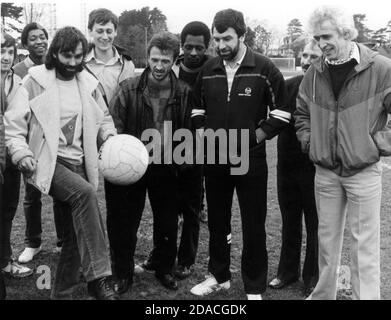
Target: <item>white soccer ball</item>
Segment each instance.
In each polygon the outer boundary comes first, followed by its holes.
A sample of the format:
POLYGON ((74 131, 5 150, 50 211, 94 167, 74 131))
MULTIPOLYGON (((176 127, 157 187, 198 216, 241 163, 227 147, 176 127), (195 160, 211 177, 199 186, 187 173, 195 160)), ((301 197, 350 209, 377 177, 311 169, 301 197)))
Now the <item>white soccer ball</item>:
POLYGON ((146 148, 140 140, 133 136, 125 134, 119 134, 108 139, 101 147, 99 151, 98 163, 99 169, 102 173, 105 179, 114 184, 119 185, 129 185, 138 181, 145 174, 148 164, 149 156, 146 148))

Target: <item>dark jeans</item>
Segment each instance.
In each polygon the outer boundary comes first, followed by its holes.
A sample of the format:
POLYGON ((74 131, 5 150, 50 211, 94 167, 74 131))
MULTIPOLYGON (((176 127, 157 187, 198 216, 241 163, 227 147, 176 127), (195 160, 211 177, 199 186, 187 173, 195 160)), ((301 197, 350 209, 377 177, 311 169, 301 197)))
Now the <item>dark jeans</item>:
POLYGON ((109 254, 105 239, 104 223, 100 213, 96 192, 91 184, 87 182, 84 166, 77 166, 69 164, 61 160, 57 160, 57 162, 49 194, 53 197, 64 203, 64 208, 63 212, 64 220, 64 239, 61 253, 57 267, 55 279, 52 291, 51 298, 56 299, 66 299, 71 297, 73 286, 79 282, 79 268, 82 267, 83 274, 87 282, 106 276, 111 275, 111 270, 109 254))
POLYGON ((0 265, 0 269, 6 266, 12 257, 11 238, 12 223, 18 206, 19 198, 21 175, 16 166, 11 163, 10 159, 7 158, 6 168, 3 174, 4 178, 4 185, 1 187, 3 188, 1 194, 2 197, 1 214, 2 219, 0 227, 1 231, 0 246, 1 246, 0 265))
POLYGON ((266 244, 265 222, 267 206, 267 177, 268 171, 265 157, 249 158, 249 171, 244 175, 230 175, 229 167, 220 165, 205 165, 206 196, 208 209, 208 224, 210 236, 209 249, 210 253, 209 266, 209 272, 221 283, 231 279, 230 266, 231 231, 231 212, 233 196, 235 188, 238 198, 242 223, 243 248, 241 260, 241 267, 244 289, 247 294, 259 294, 264 292, 266 288, 268 262, 266 244))
POLYGON ((176 173, 173 167, 168 165, 157 165, 151 164, 142 178, 134 184, 127 186, 118 186, 105 181, 105 186, 107 210, 107 228, 110 244, 113 272, 118 278, 128 278, 132 279, 134 266, 134 256, 137 240, 137 233, 144 208, 147 190, 152 209, 154 241, 153 260, 156 264, 156 274, 162 274, 171 273, 175 262, 177 251, 178 205, 178 190, 176 173))
POLYGON ((202 186, 203 184, 203 166, 197 165, 183 171, 179 171, 178 177, 179 185, 180 207, 180 212, 183 216, 182 234, 178 251, 178 265, 189 267, 195 263, 198 246, 200 225, 199 218, 199 214, 201 209, 201 205, 203 190, 202 186))
MULTIPOLYGON (((42 225, 41 220, 41 210, 42 206, 41 197, 41 192, 34 187, 34 186, 30 184, 26 184, 25 190, 24 207, 24 211, 26 223, 25 238, 25 243, 27 247, 38 248, 41 244, 42 225)), ((62 218, 62 204, 55 199, 53 199, 53 204, 54 220, 57 237, 57 246, 61 246, 63 241, 62 218)))
POLYGON ((312 164, 307 166, 277 166, 277 179, 278 199, 282 217, 282 244, 277 276, 281 279, 288 282, 298 280, 300 273, 300 260, 302 240, 302 218, 304 213, 305 224, 307 237, 306 240, 306 251, 302 274, 303 279, 305 286, 315 286, 318 280, 319 271, 318 266, 318 219, 314 191, 315 168, 312 164))

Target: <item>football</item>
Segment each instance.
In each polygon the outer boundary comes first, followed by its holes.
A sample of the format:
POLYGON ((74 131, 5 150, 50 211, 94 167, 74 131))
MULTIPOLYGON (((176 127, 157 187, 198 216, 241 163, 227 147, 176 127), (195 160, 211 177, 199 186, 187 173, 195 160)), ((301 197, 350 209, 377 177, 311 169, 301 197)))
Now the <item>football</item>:
POLYGON ((138 181, 145 174, 148 164, 149 158, 147 150, 143 143, 140 140, 133 136, 125 134, 120 134, 108 139, 101 147, 99 151, 98 162, 99 169, 103 175, 105 179, 114 184, 119 185, 129 185, 138 181))

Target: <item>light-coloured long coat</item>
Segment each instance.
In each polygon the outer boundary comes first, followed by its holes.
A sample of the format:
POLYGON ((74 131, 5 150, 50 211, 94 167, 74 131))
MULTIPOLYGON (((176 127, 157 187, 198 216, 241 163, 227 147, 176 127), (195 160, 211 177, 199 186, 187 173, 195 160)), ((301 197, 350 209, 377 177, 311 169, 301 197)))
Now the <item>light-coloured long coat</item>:
MULTIPOLYGON (((6 144, 13 163, 16 164, 26 156, 33 156, 37 162, 37 168, 29 182, 36 186, 42 193, 48 194, 55 169, 59 142, 60 128, 60 101, 59 90, 56 84, 56 77, 55 70, 48 70, 45 65, 29 68, 29 75, 24 78, 22 84, 11 103, 5 115, 6 137, 6 144)), ((82 123, 83 127, 82 142, 84 154, 84 163, 88 181, 97 189, 98 185, 98 147, 110 135, 116 134, 116 130, 106 105, 97 87, 99 82, 85 70, 76 75, 82 104, 82 123)))

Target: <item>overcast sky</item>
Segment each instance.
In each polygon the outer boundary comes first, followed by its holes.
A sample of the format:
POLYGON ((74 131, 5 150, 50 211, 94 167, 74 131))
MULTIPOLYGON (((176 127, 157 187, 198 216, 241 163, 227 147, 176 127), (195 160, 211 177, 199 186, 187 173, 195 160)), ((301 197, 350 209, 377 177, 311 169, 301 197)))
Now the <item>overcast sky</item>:
MULTIPOLYGON (((231 8, 243 11, 245 18, 252 20, 256 19, 265 22, 269 28, 273 28, 285 32, 288 22, 294 18, 299 18, 305 27, 308 16, 315 7, 326 4, 333 5, 341 5, 352 13, 361 13, 366 14, 367 19, 366 23, 368 27, 376 30, 386 25, 391 18, 391 0, 385 0, 295 0, 180 0, 108 0, 104 1, 100 0, 85 0, 87 12, 95 8, 102 7, 106 7, 110 9, 118 15, 125 10, 139 9, 145 6, 149 6, 150 8, 157 7, 166 15, 168 28, 172 32, 179 33, 183 26, 188 22, 194 20, 199 20, 204 22, 210 27, 214 14, 221 9, 231 8)), ((80 11, 80 0, 45 0, 47 1, 34 0, 33 2, 57 2, 58 22, 58 27, 71 24, 77 20, 76 16, 81 13, 76 11, 80 11)), ((26 1, 15 1, 20 3, 26 1)))

